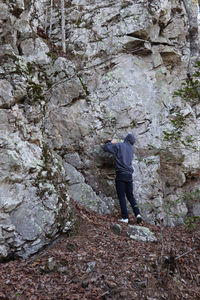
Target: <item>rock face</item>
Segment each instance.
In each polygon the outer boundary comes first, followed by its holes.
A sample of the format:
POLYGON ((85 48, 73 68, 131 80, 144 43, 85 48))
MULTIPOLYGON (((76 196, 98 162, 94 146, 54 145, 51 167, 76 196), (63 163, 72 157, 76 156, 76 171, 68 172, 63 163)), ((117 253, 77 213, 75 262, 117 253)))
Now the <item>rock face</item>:
POLYGON ((101 150, 105 141, 114 137, 122 140, 129 131, 136 136, 134 168, 134 188, 136 197, 146 220, 152 223, 152 207, 156 218, 175 225, 174 212, 187 214, 187 205, 179 203, 182 193, 199 187, 199 176, 200 164, 199 155, 200 139, 199 135, 200 123, 199 104, 192 105, 171 96, 186 76, 186 72, 192 69, 192 62, 198 58, 198 39, 197 8, 192 0, 139 1, 92 1, 86 0, 70 1, 65 6, 66 42, 66 55, 61 50, 60 8, 59 1, 55 2, 50 16, 50 1, 10 1, 4 0, 0 5, 0 132, 0 255, 5 258, 13 253, 25 257, 35 252, 66 228, 70 218, 69 196, 88 208, 103 214, 109 213, 114 210, 116 197, 114 183, 113 163, 111 157, 101 150), (175 135, 177 130, 182 131, 176 140, 175 135))

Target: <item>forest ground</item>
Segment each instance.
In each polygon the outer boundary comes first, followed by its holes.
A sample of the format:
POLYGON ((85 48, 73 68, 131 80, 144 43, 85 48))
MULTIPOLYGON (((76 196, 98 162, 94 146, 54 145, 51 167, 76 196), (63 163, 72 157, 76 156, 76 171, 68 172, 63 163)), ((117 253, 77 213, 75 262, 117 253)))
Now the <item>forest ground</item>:
MULTIPOLYGON (((70 234, 62 236, 45 249, 27 259, 19 259, 6 262, 0 264, 0 300, 5 299, 10 300, 14 299, 27 300, 77 300, 140 299, 155 300, 165 299, 176 300, 180 299, 199 300, 200 295, 200 224, 192 230, 183 225, 176 227, 160 227, 142 223, 141 226, 147 226, 156 236, 159 242, 140 242, 130 239, 126 234, 128 225, 122 224, 122 234, 118 235, 112 231, 112 225, 118 223, 119 215, 100 216, 75 204, 74 207, 77 219, 76 226, 70 234)), ((130 224, 135 225, 135 220, 132 215, 130 224)))

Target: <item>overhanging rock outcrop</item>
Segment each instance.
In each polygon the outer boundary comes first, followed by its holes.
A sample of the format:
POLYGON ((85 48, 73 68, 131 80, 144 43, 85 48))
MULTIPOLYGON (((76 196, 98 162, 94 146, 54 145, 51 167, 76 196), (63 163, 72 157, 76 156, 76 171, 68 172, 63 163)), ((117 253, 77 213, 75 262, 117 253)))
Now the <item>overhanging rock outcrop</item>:
POLYGON ((132 132, 136 137, 134 168, 134 185, 135 195, 142 208, 144 217, 148 222, 153 222, 152 207, 156 208, 154 218, 168 220, 170 224, 175 224, 176 219, 165 210, 165 202, 175 204, 173 212, 187 214, 187 206, 178 202, 184 192, 199 187, 199 171, 200 167, 199 152, 200 141, 199 134, 199 104, 191 105, 178 98, 171 97, 185 77, 191 59, 198 56, 198 50, 194 51, 196 41, 190 40, 196 36, 188 34, 191 22, 193 30, 199 30, 195 20, 197 11, 192 0, 189 5, 195 8, 186 12, 186 6, 178 0, 168 1, 90 1, 84 0, 67 2, 65 10, 66 55, 61 50, 61 17, 59 1, 55 1, 51 11, 50 1, 4 1, 0 4, 0 20, 1 24, 0 39, 0 185, 0 252, 2 257, 7 257, 14 253, 25 257, 37 251, 64 230, 71 220, 69 197, 102 214, 109 213, 115 209, 114 171, 111 158, 102 152, 102 146, 106 140, 114 138, 122 139, 128 132, 132 132), (184 120, 181 129, 181 144, 165 138, 175 130, 174 126, 180 118, 184 120))

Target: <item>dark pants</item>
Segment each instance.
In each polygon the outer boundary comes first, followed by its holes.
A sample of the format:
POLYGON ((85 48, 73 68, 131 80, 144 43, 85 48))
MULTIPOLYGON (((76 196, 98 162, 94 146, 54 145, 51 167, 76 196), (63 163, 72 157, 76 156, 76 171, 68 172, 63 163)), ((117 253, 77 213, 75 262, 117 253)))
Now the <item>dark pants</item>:
POLYGON ((135 215, 136 216, 141 213, 140 212, 139 208, 137 206, 136 201, 133 195, 133 188, 132 181, 126 181, 118 180, 116 177, 116 182, 115 180, 117 193, 119 199, 121 210, 122 218, 124 219, 128 219, 128 213, 127 209, 126 198, 124 197, 127 197, 128 201, 129 201, 135 215))

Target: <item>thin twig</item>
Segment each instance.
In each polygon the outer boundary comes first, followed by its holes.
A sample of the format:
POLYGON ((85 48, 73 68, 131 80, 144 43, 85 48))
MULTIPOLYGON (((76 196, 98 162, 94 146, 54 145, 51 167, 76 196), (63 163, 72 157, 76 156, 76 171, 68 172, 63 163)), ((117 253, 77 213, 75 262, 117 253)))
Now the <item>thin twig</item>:
POLYGON ((196 247, 182 254, 175 258, 175 260, 176 260, 194 251, 198 249, 198 247, 196 247))

